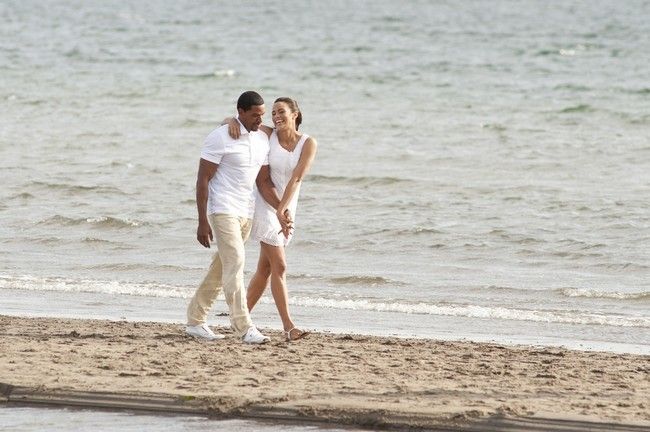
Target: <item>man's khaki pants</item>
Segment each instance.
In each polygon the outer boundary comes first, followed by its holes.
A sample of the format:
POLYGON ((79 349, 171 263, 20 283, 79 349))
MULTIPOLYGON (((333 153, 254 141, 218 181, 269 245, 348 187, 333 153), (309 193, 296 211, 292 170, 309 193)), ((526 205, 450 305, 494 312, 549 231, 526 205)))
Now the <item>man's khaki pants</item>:
POLYGON ((187 309, 188 325, 197 325, 205 323, 209 312, 217 296, 223 288, 226 302, 229 307, 231 324, 236 336, 242 337, 252 324, 248 310, 243 276, 245 257, 244 242, 248 239, 252 223, 251 219, 222 214, 209 215, 209 219, 217 245, 217 249, 207 274, 194 295, 187 309))

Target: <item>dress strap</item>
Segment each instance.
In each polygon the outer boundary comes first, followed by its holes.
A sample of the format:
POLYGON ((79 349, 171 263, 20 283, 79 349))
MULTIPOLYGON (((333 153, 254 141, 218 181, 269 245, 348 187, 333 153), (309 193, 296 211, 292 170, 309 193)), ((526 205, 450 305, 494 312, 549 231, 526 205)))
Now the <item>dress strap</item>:
POLYGON ((302 135, 294 150, 294 153, 301 154, 303 145, 309 137, 310 136, 306 134, 302 134, 302 135))

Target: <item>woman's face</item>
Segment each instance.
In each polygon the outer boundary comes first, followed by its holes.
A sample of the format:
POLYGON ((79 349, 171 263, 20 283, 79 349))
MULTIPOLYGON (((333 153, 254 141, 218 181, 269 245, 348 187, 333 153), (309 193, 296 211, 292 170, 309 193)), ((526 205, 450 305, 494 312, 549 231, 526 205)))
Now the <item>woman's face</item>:
POLYGON ((271 116, 272 114, 272 120, 276 129, 283 129, 288 128, 295 129, 295 120, 297 117, 298 113, 291 112, 290 107, 284 102, 276 102, 273 106, 271 116))

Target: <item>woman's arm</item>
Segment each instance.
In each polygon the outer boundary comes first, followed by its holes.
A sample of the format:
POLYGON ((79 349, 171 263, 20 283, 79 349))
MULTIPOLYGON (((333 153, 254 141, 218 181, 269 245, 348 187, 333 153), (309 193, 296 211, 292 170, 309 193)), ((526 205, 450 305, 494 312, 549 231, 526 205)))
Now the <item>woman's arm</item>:
POLYGON ((278 218, 281 222, 285 220, 286 216, 285 212, 288 210, 288 206, 302 180, 307 173, 315 157, 317 149, 317 142, 313 137, 309 137, 303 146, 299 161, 296 167, 293 171, 292 176, 284 191, 283 195, 277 207, 276 214, 278 218))
MULTIPOLYGON (((238 139, 240 136, 240 124, 238 120, 234 117, 226 117, 221 123, 221 125, 228 125, 229 127, 228 131, 230 136, 234 139, 238 139)), ((270 137, 273 130, 273 128, 262 124, 259 128, 264 132, 270 137)))
POLYGON ((240 136, 240 124, 238 120, 234 117, 226 117, 221 123, 221 125, 229 125, 228 132, 232 139, 238 139, 240 136))
POLYGON ((273 131, 273 128, 270 127, 263 124, 259 126, 259 129, 266 133, 268 137, 270 137, 273 131))

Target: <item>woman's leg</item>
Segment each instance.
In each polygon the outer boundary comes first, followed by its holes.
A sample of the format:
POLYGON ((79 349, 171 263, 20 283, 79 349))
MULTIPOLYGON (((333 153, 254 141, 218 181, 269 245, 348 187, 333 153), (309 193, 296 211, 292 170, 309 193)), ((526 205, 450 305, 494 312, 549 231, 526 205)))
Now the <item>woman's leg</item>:
POLYGON ((270 264, 271 276, 271 288, 274 300, 278 311, 281 318, 284 330, 287 331, 295 327, 289 313, 288 302, 288 294, 286 284, 286 261, 284 247, 277 247, 262 243, 262 248, 270 264))
MULTIPOLYGON (((271 268, 270 263, 265 251, 264 247, 261 247, 259 258, 256 271, 249 283, 247 291, 247 304, 249 312, 252 310, 261 297, 267 286, 269 278, 271 274, 271 268)), ((259 243, 263 246, 265 244, 259 243)))

